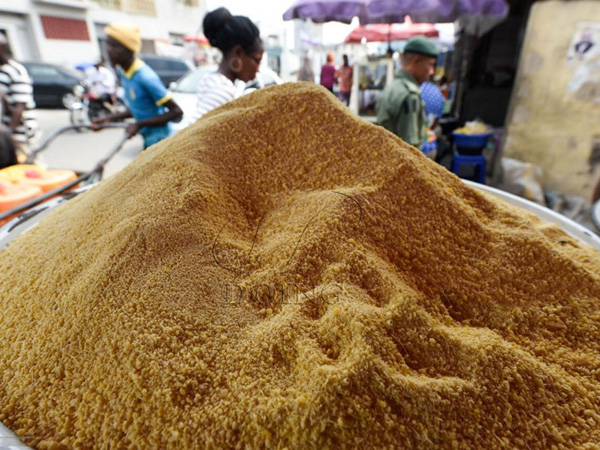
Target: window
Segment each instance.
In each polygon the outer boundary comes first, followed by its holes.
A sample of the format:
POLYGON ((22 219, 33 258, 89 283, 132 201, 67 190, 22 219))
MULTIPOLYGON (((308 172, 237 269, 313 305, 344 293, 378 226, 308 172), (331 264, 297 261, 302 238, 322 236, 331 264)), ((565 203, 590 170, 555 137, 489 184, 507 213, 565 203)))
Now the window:
POLYGON ((55 68, 50 66, 40 65, 32 64, 34 65, 27 65, 26 69, 31 77, 37 79, 46 79, 50 78, 57 79, 62 77, 61 73, 55 68))
POLYGON ((141 58, 144 62, 154 70, 158 72, 172 71, 175 72, 186 72, 191 69, 183 62, 171 59, 167 57, 162 58, 146 55, 142 55, 141 58))
POLYGON ((122 10, 122 4, 121 0, 92 0, 93 2, 106 9, 109 9, 122 10))
POLYGON ((70 40, 81 41, 89 41, 90 39, 86 21, 78 19, 40 15, 45 36, 48 39, 70 40))
POLYGON ((170 33, 169 34, 169 38, 171 45, 183 46, 184 44, 183 36, 182 34, 170 33))
POLYGON ((166 61, 168 70, 176 71, 178 72, 185 71, 189 70, 189 68, 185 63, 177 61, 166 61))
POLYGON ((264 84, 265 87, 277 84, 276 80, 270 75, 265 73, 261 73, 262 76, 264 84))
POLYGON ((125 6, 122 10, 128 13, 140 14, 144 15, 155 16, 155 5, 154 0, 127 0, 125 6))
POLYGON ((151 16, 155 16, 155 0, 90 0, 103 8, 108 9, 112 9, 128 13, 147 15, 151 16))
POLYGON ((168 63, 168 61, 162 60, 162 59, 144 56, 143 58, 142 56, 143 61, 155 71, 160 71, 169 70, 168 63))
POLYGON ((209 73, 213 73, 217 71, 217 66, 210 66, 208 67, 194 70, 190 72, 184 77, 180 80, 174 90, 175 92, 188 93, 196 93, 198 89, 198 85, 201 79, 209 73))

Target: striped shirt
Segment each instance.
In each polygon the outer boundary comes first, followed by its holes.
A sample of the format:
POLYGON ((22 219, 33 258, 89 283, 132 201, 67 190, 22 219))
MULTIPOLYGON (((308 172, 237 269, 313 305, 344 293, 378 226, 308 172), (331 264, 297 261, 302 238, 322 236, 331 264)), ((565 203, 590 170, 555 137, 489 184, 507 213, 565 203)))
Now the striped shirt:
POLYGON ((207 75, 202 78, 198 85, 196 110, 192 118, 191 124, 198 119, 208 112, 222 105, 239 97, 239 90, 231 80, 219 72, 215 72, 207 75))
MULTIPOLYGON (((18 142, 25 142, 31 137, 36 134, 38 127, 34 112, 35 104, 33 97, 33 89, 31 80, 26 70, 22 65, 11 59, 5 64, 0 67, 0 88, 10 107, 20 103, 25 105, 26 109, 23 113, 21 123, 15 130, 13 136, 18 142)), ((9 125, 12 119, 9 111, 3 111, 2 121, 5 125, 9 125)))

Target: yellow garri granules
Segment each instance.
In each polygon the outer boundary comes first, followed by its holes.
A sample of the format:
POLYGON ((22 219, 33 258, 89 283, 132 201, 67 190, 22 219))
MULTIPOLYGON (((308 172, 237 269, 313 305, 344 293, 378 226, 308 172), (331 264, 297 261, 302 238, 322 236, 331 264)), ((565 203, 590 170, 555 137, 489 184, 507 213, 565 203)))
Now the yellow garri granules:
POLYGON ((186 130, 145 152, 124 170, 50 215, 0 254, 0 419, 35 448, 179 449, 214 448, 480 448, 598 448, 600 441, 600 269, 598 254, 552 226, 479 193, 384 130, 355 117, 324 89, 310 84, 289 84, 257 92, 217 109, 186 130))

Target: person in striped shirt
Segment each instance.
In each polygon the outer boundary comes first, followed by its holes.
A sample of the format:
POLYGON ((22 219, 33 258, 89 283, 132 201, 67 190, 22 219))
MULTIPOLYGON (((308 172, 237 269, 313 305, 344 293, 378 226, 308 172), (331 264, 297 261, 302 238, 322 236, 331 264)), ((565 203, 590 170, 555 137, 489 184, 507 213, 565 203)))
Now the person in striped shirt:
POLYGON ((13 139, 20 143, 26 143, 37 133, 38 127, 34 113, 35 103, 33 97, 33 89, 31 80, 25 68, 11 58, 8 45, 8 41, 5 35, 0 32, 0 87, 7 106, 2 115, 2 123, 12 134, 13 139))
POLYGON ((203 21, 203 30, 211 45, 219 49, 223 55, 218 71, 204 77, 199 84, 197 92, 197 103, 195 112, 190 123, 194 122, 208 112, 213 109, 235 99, 241 94, 235 83, 237 79, 247 83, 256 77, 264 51, 263 45, 258 28, 250 19, 244 16, 234 16, 223 6, 207 14, 203 21))

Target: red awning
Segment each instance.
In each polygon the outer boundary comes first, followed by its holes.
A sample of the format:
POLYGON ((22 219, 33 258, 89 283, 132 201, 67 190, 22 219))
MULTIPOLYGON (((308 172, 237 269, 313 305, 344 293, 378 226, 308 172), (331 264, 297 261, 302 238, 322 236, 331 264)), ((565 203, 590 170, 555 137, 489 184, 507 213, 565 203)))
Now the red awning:
POLYGON ((209 44, 209 40, 202 34, 196 34, 192 35, 184 35, 182 39, 186 42, 194 42, 200 44, 209 44))
POLYGON ((361 43, 365 38, 367 42, 385 42, 392 41, 407 40, 415 36, 437 37, 440 35, 433 24, 423 23, 413 23, 407 15, 404 23, 400 24, 377 24, 360 26, 355 29, 348 35, 344 41, 346 43, 361 43))

